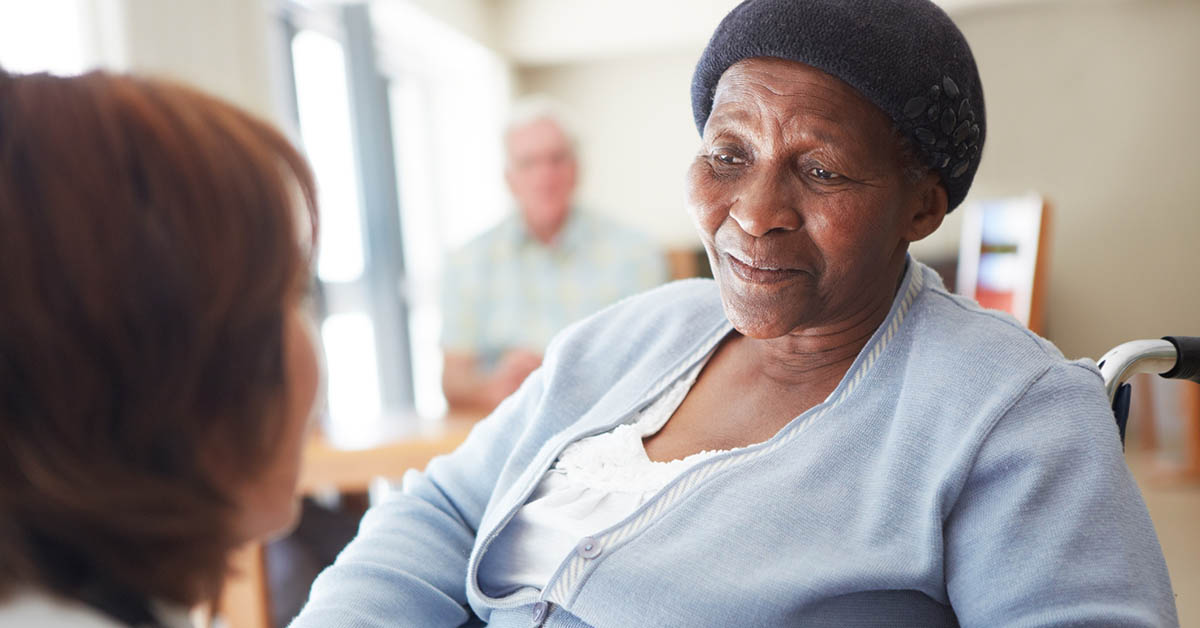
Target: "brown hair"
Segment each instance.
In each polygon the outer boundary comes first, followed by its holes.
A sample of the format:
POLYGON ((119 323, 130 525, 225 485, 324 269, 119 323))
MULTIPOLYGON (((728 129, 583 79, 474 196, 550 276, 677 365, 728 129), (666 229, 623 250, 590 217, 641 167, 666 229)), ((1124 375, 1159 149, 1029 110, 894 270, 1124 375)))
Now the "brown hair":
POLYGON ((309 252, 302 242, 302 229, 316 228, 313 180, 305 161, 281 133, 237 108, 196 91, 167 82, 96 72, 72 78, 0 72, 0 593, 25 583, 90 603, 129 623, 142 622, 149 599, 189 605, 215 597, 227 569, 227 557, 234 544, 232 487, 214 474, 246 480, 272 460, 272 443, 282 428, 283 365, 281 332, 286 300, 309 275, 309 252), (213 470, 212 452, 224 468, 213 470))

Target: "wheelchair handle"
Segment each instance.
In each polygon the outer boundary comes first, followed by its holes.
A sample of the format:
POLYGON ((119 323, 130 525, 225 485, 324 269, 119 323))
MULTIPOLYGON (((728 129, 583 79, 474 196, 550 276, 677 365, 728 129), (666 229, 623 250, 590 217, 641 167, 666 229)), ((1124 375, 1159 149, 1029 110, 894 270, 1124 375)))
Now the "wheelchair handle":
POLYGON ((1173 345, 1177 353, 1177 361, 1172 369, 1160 375, 1169 379, 1186 379, 1200 384, 1200 337, 1169 336, 1163 338, 1173 345))
POLYGON ((1156 373, 1165 378, 1190 380, 1200 384, 1200 337, 1167 336, 1160 340, 1138 340, 1125 343, 1114 348, 1104 355, 1098 363, 1111 405, 1121 385, 1137 373, 1156 373))

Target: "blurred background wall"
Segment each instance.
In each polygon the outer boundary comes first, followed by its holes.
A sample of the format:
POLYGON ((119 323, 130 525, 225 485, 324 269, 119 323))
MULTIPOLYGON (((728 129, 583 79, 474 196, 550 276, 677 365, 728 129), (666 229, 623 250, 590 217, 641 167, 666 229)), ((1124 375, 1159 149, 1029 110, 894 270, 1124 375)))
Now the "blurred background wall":
MULTIPOLYGON (((1031 189, 1045 194, 1054 204, 1047 304, 1047 334, 1069 357, 1099 356, 1109 347, 1131 338, 1200 333, 1200 288, 1187 277, 1200 263, 1200 164, 1195 147, 1200 146, 1200 81, 1188 77, 1200 76, 1200 1, 1043 2, 965 11, 956 17, 976 53, 984 83, 990 132, 972 198, 1009 195, 1031 189)), ((954 222, 942 228, 946 236, 954 232, 954 222)))

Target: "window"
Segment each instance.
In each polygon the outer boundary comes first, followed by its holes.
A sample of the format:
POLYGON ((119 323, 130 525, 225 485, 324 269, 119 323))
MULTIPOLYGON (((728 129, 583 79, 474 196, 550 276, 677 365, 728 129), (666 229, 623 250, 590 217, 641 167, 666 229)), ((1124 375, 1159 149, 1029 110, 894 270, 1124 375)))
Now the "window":
POLYGON ((96 56, 90 49, 89 42, 94 41, 92 29, 85 28, 85 19, 92 5, 88 0, 40 0, 36 2, 0 2, 0 66, 9 72, 20 73, 48 72, 63 75, 79 74, 87 70, 94 62, 96 56))
POLYGON ((503 178, 502 130, 511 93, 510 69, 498 54, 426 14, 406 1, 374 3, 370 13, 378 35, 379 66, 389 83, 391 121, 396 134, 395 159, 400 189, 412 350, 415 402, 418 413, 426 417, 441 416, 447 408, 441 392, 441 336, 440 280, 445 256, 500 220, 508 208, 508 194, 503 178))
POLYGON ((368 444, 407 428, 414 416, 406 301, 403 289, 405 279, 390 128, 388 124, 386 85, 376 70, 369 19, 365 6, 329 4, 312 8, 289 3, 283 15, 295 97, 295 115, 303 148, 315 172, 321 209, 321 231, 317 263, 321 312, 320 335, 327 362, 329 414, 325 432, 336 444, 349 447, 368 444))
POLYGON ((362 277, 364 267, 360 203, 353 145, 344 52, 339 41, 315 30, 302 30, 292 39, 292 48, 299 124, 308 158, 320 182, 320 205, 323 210, 319 248, 318 276, 322 282, 351 282, 362 277))
POLYGON ((328 363, 331 438, 358 443, 415 417, 438 418, 447 410, 440 386, 441 374, 439 286, 444 255, 498 221, 507 208, 500 137, 510 92, 509 68, 499 56, 402 0, 354 5, 339 3, 289 3, 284 15, 296 98, 296 115, 302 140, 316 174, 321 195, 322 227, 318 266, 324 314, 321 332, 328 363))

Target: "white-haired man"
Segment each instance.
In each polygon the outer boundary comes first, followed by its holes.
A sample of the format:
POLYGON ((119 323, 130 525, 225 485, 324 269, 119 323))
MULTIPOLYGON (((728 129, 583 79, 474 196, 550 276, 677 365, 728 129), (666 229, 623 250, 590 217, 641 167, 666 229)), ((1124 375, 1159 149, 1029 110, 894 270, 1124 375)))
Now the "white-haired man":
POLYGON ((451 407, 488 411, 515 390, 529 373, 540 365, 542 352, 552 335, 574 320, 580 319, 623 297, 660 284, 668 278, 664 255, 651 241, 637 233, 572 206, 578 168, 572 137, 557 108, 545 99, 533 99, 517 105, 504 134, 507 161, 505 176, 518 211, 450 257, 443 287, 443 390, 451 407))

